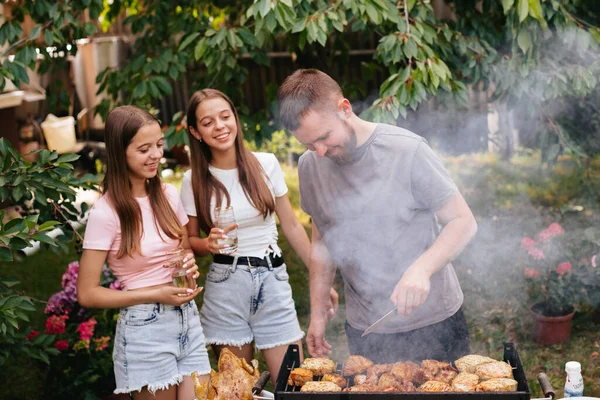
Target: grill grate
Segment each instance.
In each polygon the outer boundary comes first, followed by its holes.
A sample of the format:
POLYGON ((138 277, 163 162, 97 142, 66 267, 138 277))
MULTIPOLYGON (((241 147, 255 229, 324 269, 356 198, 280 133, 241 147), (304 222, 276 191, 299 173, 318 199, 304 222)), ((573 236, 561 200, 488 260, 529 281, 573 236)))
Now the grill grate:
MULTIPOLYGON (((518 383, 517 392, 479 392, 457 393, 453 392, 439 393, 416 392, 398 393, 373 393, 351 392, 324 393, 308 392, 300 392, 299 388, 288 384, 289 375, 292 370, 300 365, 299 348, 294 344, 289 346, 281 366, 276 384, 275 395, 275 400, 367 400, 371 399, 378 400, 440 400, 440 398, 450 400, 530 400, 531 396, 526 377, 518 352, 512 343, 504 343, 504 361, 510 364, 513 371, 514 378, 518 383)), ((340 376, 343 367, 338 364, 337 369, 340 376)))

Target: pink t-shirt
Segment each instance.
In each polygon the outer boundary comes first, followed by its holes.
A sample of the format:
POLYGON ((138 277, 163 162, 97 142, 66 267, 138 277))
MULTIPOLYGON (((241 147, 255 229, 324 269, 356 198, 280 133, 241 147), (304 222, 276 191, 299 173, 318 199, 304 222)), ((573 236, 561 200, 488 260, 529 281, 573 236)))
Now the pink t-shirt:
MULTIPOLYGON (((143 256, 136 252, 129 256, 117 257, 121 242, 121 235, 120 222, 117 214, 108 200, 106 194, 96 201, 90 212, 83 245, 84 249, 108 251, 108 265, 124 289, 131 290, 171 282, 171 272, 162 266, 168 261, 168 253, 176 249, 179 245, 179 241, 170 238, 161 231, 159 236, 159 228, 154 222, 152 210, 148 197, 136 198, 140 206, 143 220, 143 234, 141 240, 141 249, 143 256)), ((183 208, 177 189, 170 184, 163 184, 164 190, 171 205, 182 225, 186 225, 188 221, 187 215, 183 208)))

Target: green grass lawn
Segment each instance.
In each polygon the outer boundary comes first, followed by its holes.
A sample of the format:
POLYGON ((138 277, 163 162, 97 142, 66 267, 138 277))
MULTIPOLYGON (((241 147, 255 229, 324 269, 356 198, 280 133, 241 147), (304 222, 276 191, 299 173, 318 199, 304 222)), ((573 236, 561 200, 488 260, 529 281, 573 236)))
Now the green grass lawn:
MULTIPOLYGON (((565 229, 583 229, 594 224, 600 224, 598 198, 590 197, 590 193, 600 193, 600 159, 595 159, 582 179, 571 160, 563 157, 553 171, 539 168, 539 160, 530 156, 516 156, 511 165, 500 161, 494 155, 476 155, 444 159, 448 168, 477 217, 479 225, 478 235, 454 264, 465 294, 464 308, 471 334, 472 351, 498 358, 502 358, 502 342, 509 341, 516 343, 526 371, 533 397, 543 397, 535 376, 540 372, 547 372, 558 396, 562 397, 565 362, 575 360, 582 363, 586 395, 600 397, 600 323, 592 313, 576 313, 571 341, 563 345, 543 347, 533 342, 530 335, 531 321, 523 291, 522 274, 514 259, 514 252, 522 236, 536 232, 550 221, 560 220, 565 229)), ((2 276, 10 276, 22 281, 20 288, 34 298, 45 300, 60 288, 60 278, 69 262, 77 258, 72 250, 69 254, 38 253, 20 262, 1 265, 2 276)), ((11 360, 10 364, 0 371, 0 399, 39 399, 47 367, 31 360, 11 360)), ((297 255, 291 250, 285 238, 281 237, 280 243, 284 251, 301 326, 306 330, 309 314, 308 274, 297 255)), ((343 329, 344 304, 342 295, 340 311, 328 328, 326 337, 334 348, 332 357, 341 363, 348 354, 343 329)), ((298 181, 295 169, 284 167, 290 198, 301 221, 309 231, 309 217, 299 209, 298 181)), ((32 316, 32 324, 41 331, 45 320, 43 313, 44 304, 39 303, 38 311, 32 316)), ((197 260, 204 276, 210 261, 209 257, 197 260)), ((341 290, 341 282, 338 276, 336 287, 341 290)))

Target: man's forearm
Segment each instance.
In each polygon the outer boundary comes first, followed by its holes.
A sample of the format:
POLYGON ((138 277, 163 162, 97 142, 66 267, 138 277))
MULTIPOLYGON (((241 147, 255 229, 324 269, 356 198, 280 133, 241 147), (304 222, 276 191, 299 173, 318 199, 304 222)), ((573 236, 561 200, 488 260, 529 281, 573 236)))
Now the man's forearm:
POLYGON ((310 288, 311 310, 311 317, 319 317, 326 318, 326 314, 328 310, 328 304, 330 297, 330 292, 335 276, 335 267, 329 258, 320 254, 324 249, 322 244, 312 244, 309 265, 310 288))
POLYGON ((477 223, 471 215, 459 217, 453 219, 445 225, 437 239, 413 264, 425 269, 430 277, 436 273, 458 256, 472 239, 477 231, 477 223))

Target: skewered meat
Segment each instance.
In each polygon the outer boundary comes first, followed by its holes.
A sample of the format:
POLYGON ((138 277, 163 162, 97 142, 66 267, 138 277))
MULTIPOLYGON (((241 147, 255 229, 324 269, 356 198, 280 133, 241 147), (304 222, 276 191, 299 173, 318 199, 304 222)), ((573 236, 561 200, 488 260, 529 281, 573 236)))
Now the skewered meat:
POLYGON ((332 382, 339 386, 339 387, 343 388, 347 386, 347 381, 341 375, 337 374, 326 374, 322 377, 321 381, 327 381, 332 382))
POLYGON ((465 372, 460 372, 452 381, 451 388, 452 386, 452 391, 459 392, 470 392, 475 391, 475 387, 479 382, 479 376, 471 373, 465 372))
POLYGON ((461 372, 465 372, 474 373, 475 368, 479 365, 485 363, 497 361, 489 357, 478 355, 469 355, 462 357, 454 362, 457 368, 461 372))
POLYGON ((366 358, 362 356, 358 355, 351 355, 347 359, 342 372, 342 375, 346 376, 350 376, 364 373, 368 368, 374 365, 374 363, 366 358))
POLYGON ((313 373, 311 370, 304 368, 296 368, 291 371, 288 380, 288 384, 292 386, 302 387, 305 383, 313 380, 313 373))
POLYGON ((208 396, 208 400, 252 400, 252 389, 260 375, 258 368, 258 361, 253 359, 251 364, 248 364, 244 358, 240 359, 227 349, 223 349, 220 354, 218 362, 219 373, 211 369, 210 380, 210 384, 208 396))
POLYGON ((447 392, 451 391, 451 386, 444 382, 436 381, 432 380, 424 383, 418 388, 419 391, 432 392, 447 392))
POLYGON ((300 367, 308 369, 312 371, 314 375, 321 376, 327 373, 335 373, 336 369, 336 364, 334 361, 327 358, 306 358, 300 367))
POLYGON ((429 380, 433 380, 433 376, 430 373, 420 366, 412 362, 399 362, 394 364, 393 365, 391 371, 397 378, 412 382, 417 385, 420 385, 429 380))
POLYGON ((517 391, 518 382, 516 380, 507 378, 493 378, 479 383, 476 387, 476 391, 484 391, 488 392, 497 391, 517 391))
POLYGON ((481 364, 476 367, 474 373, 478 375, 482 379, 480 380, 485 380, 495 378, 512 378, 513 376, 511 367, 508 363, 499 361, 495 361, 489 363, 481 364))
POLYGON ((309 382, 306 382, 302 387, 300 391, 303 392, 339 392, 342 390, 339 386, 332 382, 324 381, 326 382, 320 381, 313 381, 309 382))
POLYGON ((380 376, 384 373, 389 372, 391 371, 393 364, 375 364, 367 369, 367 375, 375 375, 379 377, 380 376))

